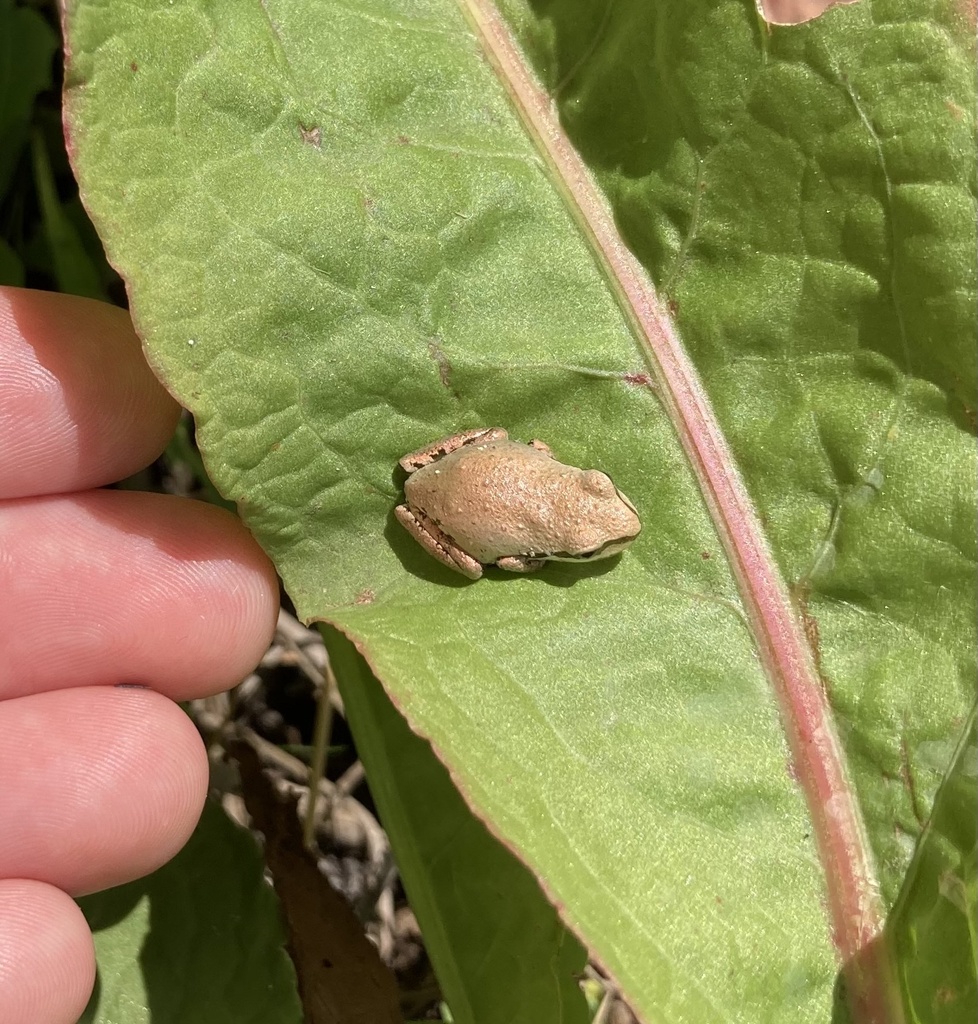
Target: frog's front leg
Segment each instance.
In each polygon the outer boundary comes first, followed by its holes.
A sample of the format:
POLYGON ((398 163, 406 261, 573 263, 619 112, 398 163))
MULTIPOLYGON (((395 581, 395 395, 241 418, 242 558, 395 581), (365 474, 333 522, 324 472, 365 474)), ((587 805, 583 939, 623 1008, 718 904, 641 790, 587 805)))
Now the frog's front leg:
POLYGON ((427 465, 465 445, 480 442, 503 440, 508 438, 508 432, 502 428, 477 428, 449 436, 402 457, 398 462, 406 472, 410 473, 427 465))
POLYGON ((482 575, 482 564, 463 551, 429 519, 420 512, 416 512, 403 504, 395 507, 395 516, 401 524, 418 542, 426 551, 443 564, 471 579, 479 579, 482 575))
POLYGON ((501 556, 495 563, 496 566, 507 571, 513 572, 526 573, 537 571, 545 565, 545 560, 531 558, 527 556, 517 555, 511 556, 501 556))

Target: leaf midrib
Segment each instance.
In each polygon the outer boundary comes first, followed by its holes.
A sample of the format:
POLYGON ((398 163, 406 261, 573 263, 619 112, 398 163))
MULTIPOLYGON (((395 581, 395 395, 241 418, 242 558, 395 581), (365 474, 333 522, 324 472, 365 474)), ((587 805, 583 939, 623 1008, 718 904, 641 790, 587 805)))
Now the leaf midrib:
POLYGON ((657 381, 661 399, 694 472, 712 520, 732 568, 768 678, 777 697, 796 775, 808 804, 827 891, 835 944, 841 961, 850 968, 850 999, 861 1020, 899 1022, 903 1013, 894 1001, 891 969, 881 936, 885 917, 866 830, 813 655, 728 444, 697 373, 643 266, 623 243, 607 203, 590 172, 563 131, 550 96, 539 84, 498 11, 486 0, 458 0, 466 16, 573 217, 588 240, 599 267, 608 282, 657 381))

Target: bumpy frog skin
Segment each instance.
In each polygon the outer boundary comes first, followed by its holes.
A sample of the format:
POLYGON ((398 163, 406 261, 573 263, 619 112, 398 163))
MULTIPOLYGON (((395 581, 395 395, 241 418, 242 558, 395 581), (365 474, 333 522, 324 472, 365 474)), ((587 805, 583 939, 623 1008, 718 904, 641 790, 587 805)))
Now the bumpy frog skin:
POLYGON ((639 534, 641 525, 634 507, 603 472, 566 466, 554 460, 547 445, 535 440, 526 445, 511 441, 503 428, 487 428, 453 435, 401 458, 400 464, 409 475, 405 483, 405 502, 394 510, 399 521, 429 553, 446 565, 472 579, 480 578, 484 566, 492 564, 513 572, 532 572, 542 567, 547 560, 588 561, 609 557, 623 551, 639 534))

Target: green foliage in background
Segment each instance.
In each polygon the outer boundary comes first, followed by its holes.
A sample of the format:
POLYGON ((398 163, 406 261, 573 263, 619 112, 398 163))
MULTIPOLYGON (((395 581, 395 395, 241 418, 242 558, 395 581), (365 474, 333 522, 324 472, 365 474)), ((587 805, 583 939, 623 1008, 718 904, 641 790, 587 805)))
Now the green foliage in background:
POLYGON ((61 71, 55 56, 59 44, 54 7, 0 0, 0 284, 33 286, 101 299, 120 294, 116 276, 106 263, 98 237, 80 204, 65 150, 57 91, 61 71))

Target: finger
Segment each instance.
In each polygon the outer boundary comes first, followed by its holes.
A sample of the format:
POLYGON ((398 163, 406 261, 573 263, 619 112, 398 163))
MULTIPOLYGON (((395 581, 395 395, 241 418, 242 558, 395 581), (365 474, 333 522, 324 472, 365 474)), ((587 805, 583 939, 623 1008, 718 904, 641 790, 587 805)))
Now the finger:
POLYGON ((194 726, 178 706, 153 691, 115 687, 90 687, 31 695, 0 703, 0 735, 5 736, 0 776, 0 878, 24 878, 48 883, 75 895, 116 885, 152 872, 181 849, 196 824, 205 798, 208 774, 206 753, 194 726))
POLYGON ((95 964, 92 938, 85 919, 77 905, 61 890, 40 882, 18 880, 0 880, 0 1020, 7 1024, 75 1024, 84 1009, 94 984, 95 964))
POLYGON ((176 426, 180 408, 149 370, 127 312, 103 303, 72 296, 0 286, 0 498, 85 489, 113 482, 141 469, 162 451, 176 426))
POLYGON ((0 666, 0 699, 64 687, 127 682, 145 684, 177 700, 203 696, 233 686, 258 662, 273 634, 278 603, 277 581, 272 566, 241 522, 229 513, 204 503, 164 495, 117 491, 90 491, 82 494, 0 502, 0 666))

